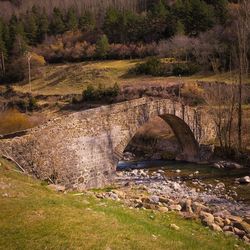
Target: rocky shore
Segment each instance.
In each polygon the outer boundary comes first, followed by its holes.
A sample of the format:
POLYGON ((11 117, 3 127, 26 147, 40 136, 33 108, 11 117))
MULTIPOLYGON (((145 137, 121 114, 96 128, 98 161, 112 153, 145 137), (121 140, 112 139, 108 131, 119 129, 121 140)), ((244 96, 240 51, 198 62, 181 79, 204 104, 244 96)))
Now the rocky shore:
MULTIPOLYGON (((98 192, 94 193, 97 198, 101 199, 106 198, 122 202, 132 209, 149 209, 158 211, 164 213, 175 211, 187 219, 201 220, 202 224, 215 231, 223 232, 227 235, 233 235, 241 239, 250 245, 250 207, 246 204, 237 202, 233 197, 237 195, 234 190, 227 190, 225 193, 225 185, 221 182, 214 184, 205 184, 195 177, 198 173, 194 173, 193 187, 188 186, 185 181, 180 180, 173 180, 167 177, 161 169, 152 173, 147 170, 138 170, 134 170, 117 172, 115 188, 108 192, 98 192)), ((178 225, 173 224, 172 227, 178 230, 178 225)))

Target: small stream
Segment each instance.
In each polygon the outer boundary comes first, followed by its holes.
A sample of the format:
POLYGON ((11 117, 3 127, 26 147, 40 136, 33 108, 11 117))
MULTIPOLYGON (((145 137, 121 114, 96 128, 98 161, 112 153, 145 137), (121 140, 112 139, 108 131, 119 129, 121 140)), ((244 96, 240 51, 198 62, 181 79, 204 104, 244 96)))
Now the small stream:
POLYGON ((212 190, 219 183, 224 183, 226 188, 220 190, 220 194, 224 195, 228 195, 234 198, 234 200, 242 204, 245 204, 250 209, 250 184, 244 185, 235 184, 235 179, 241 177, 245 176, 250 175, 250 168, 236 169, 218 169, 208 164, 198 164, 182 162, 172 161, 155 161, 151 160, 149 161, 132 161, 128 162, 122 161, 118 163, 117 170, 120 171, 125 171, 129 169, 148 169, 150 174, 160 169, 164 171, 164 175, 169 179, 173 181, 181 181, 185 182, 187 186, 194 188, 198 191, 202 191, 207 190, 207 186, 211 185, 212 190), (207 184, 205 185, 199 185, 202 184, 207 184))

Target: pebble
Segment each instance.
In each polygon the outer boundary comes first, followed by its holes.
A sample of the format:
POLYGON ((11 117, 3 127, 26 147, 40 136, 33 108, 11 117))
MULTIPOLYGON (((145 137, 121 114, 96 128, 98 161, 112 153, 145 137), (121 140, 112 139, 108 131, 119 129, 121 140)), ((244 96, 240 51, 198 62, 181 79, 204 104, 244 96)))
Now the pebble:
POLYGON ((180 230, 180 227, 175 224, 170 224, 170 228, 176 230, 176 231, 180 230))

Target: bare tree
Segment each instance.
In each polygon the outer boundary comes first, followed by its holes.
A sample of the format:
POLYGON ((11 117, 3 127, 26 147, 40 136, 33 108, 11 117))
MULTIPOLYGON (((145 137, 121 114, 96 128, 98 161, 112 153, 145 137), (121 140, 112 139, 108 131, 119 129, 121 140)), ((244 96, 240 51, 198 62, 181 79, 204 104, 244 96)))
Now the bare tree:
POLYGON ((5 65, 5 58, 3 50, 0 55, 1 65, 2 74, 5 75, 5 70, 6 72, 5 65))
POLYGON ((31 82, 31 64, 32 54, 29 52, 28 51, 26 55, 28 66, 28 78, 30 89, 30 93, 32 93, 31 82))
POLYGON ((249 66, 248 58, 249 44, 248 46, 249 40, 248 42, 250 31, 250 27, 249 23, 250 19, 249 17, 250 13, 249 14, 250 8, 250 3, 246 0, 238 0, 239 8, 238 6, 237 13, 236 27, 237 37, 237 46, 236 50, 238 65, 238 80, 239 78, 238 87, 238 149, 241 150, 242 148, 242 119, 243 121, 242 114, 242 89, 243 83, 248 76, 248 72, 249 66))
POLYGON ((187 63, 189 52, 190 54, 193 49, 194 39, 184 35, 177 35, 172 38, 173 39, 166 40, 162 40, 158 45, 158 52, 161 57, 172 57, 178 60, 185 60, 187 63))
POLYGON ((235 83, 229 84, 223 84, 216 82, 206 87, 204 93, 204 98, 207 104, 209 109, 209 113, 211 114, 214 121, 216 125, 217 133, 218 140, 221 147, 227 149, 232 148, 232 135, 235 113, 236 115, 236 102, 237 98, 236 85, 235 83))

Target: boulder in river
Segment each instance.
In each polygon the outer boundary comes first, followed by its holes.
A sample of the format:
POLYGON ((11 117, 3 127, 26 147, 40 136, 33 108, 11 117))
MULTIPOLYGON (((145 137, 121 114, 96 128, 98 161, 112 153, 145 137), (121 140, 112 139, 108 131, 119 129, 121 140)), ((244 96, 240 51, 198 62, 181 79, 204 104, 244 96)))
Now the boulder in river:
POLYGON ((214 167, 221 169, 239 169, 243 168, 243 166, 237 163, 233 162, 224 161, 220 161, 216 163, 214 163, 214 167))
POLYGON ((246 184, 250 183, 250 177, 248 176, 244 176, 246 177, 243 177, 235 180, 241 184, 246 184))

